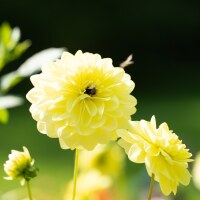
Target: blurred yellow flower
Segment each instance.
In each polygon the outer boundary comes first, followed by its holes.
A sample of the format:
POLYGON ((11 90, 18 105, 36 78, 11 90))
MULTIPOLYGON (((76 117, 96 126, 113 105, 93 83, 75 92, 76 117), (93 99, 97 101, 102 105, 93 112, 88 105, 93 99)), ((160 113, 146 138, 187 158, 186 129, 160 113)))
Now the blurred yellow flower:
POLYGON ((138 121, 130 121, 130 125, 128 130, 118 130, 117 133, 122 139, 119 140, 119 145, 123 147, 128 155, 129 159, 133 162, 140 163, 145 163, 147 171, 150 176, 155 175, 155 180, 159 182, 163 194, 168 195, 172 192, 176 194, 179 183, 184 185, 188 185, 190 181, 191 176, 188 170, 188 162, 192 161, 190 158, 192 155, 175 133, 171 131, 166 123, 162 123, 157 129, 156 126, 156 121, 154 115, 149 122, 144 120, 138 121))
POLYGON ((81 171, 88 171, 93 170, 95 169, 100 171, 103 175, 107 175, 111 176, 116 177, 120 176, 124 168, 125 164, 125 155, 121 148, 115 143, 111 143, 113 144, 101 145, 97 146, 93 151, 81 151, 79 155, 79 166, 81 171))
POLYGON ((32 165, 34 165, 34 161, 31 157, 27 148, 25 147, 23 147, 23 152, 12 150, 8 157, 9 157, 9 160, 6 161, 4 165, 4 170, 8 176, 9 177, 5 177, 6 180, 13 180, 19 178, 21 184, 22 186, 25 182, 25 180, 28 181, 37 175, 37 169, 32 165))
POLYGON ((193 167, 192 173, 194 185, 196 186, 196 188, 200 190, 200 151, 195 157, 194 161, 195 160, 193 167))
POLYGON ((42 67, 42 73, 31 77, 31 81, 35 87, 27 94, 27 98, 32 104, 30 111, 33 117, 37 122, 38 130, 42 133, 46 134, 50 137, 59 138, 62 149, 84 149, 91 150, 98 144, 105 144, 110 140, 114 140, 117 138, 116 131, 117 128, 126 128, 131 115, 135 113, 136 99, 130 94, 134 88, 134 84, 129 75, 125 73, 124 69, 117 67, 113 67, 111 59, 107 58, 102 59, 99 54, 83 53, 79 51, 74 55, 67 52, 64 52, 61 59, 42 67))
MULTIPOLYGON (((81 200, 100 200, 99 196, 101 192, 107 189, 112 185, 112 181, 110 177, 102 175, 99 171, 95 170, 92 170, 86 173, 83 173, 78 176, 77 182, 77 186, 76 199, 81 200)), ((73 184, 74 183, 70 182, 67 188, 64 198, 66 200, 71 200, 72 198, 72 194, 73 184)))

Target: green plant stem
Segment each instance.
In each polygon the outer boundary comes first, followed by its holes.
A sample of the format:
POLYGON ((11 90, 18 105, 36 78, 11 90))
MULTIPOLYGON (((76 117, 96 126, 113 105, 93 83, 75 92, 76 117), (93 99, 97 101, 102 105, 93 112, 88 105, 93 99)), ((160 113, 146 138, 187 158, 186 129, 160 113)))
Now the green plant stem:
POLYGON ((30 184, 29 181, 26 181, 27 188, 28 192, 29 200, 33 200, 31 192, 30 184))
POLYGON ((154 179, 155 175, 153 174, 152 174, 150 186, 149 191, 148 200, 151 200, 152 196, 153 189, 154 185, 154 179))
POLYGON ((76 192, 76 185, 77 181, 78 169, 78 164, 79 150, 77 149, 76 148, 75 157, 74 171, 74 175, 73 179, 74 177, 73 184, 73 193, 72 200, 75 200, 76 192))

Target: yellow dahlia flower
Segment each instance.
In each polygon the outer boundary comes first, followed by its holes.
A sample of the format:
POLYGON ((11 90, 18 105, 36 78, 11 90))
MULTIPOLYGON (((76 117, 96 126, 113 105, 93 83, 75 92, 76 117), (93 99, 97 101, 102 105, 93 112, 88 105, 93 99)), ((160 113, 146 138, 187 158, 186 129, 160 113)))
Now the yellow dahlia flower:
MULTIPOLYGON (((102 175, 99 171, 93 170, 90 171, 86 173, 80 173, 77 179, 77 190, 76 199, 81 200, 99 200, 98 193, 107 189, 111 187, 112 183, 111 177, 102 175)), ((72 196, 73 182, 70 182, 67 188, 65 197, 63 198, 66 200, 71 200, 72 198, 72 196)))
POLYGON ((23 185, 25 181, 29 181, 29 180, 37 175, 37 169, 32 165, 34 165, 34 161, 31 157, 27 148, 25 147, 23 147, 23 152, 12 150, 8 157, 9 157, 9 160, 6 161, 4 165, 4 170, 8 176, 9 177, 5 177, 6 180, 13 180, 19 178, 21 185, 23 185))
POLYGON ((130 124, 128 130, 117 130, 118 134, 122 139, 119 140, 119 145, 123 147, 128 155, 129 159, 133 162, 140 163, 145 163, 147 171, 150 176, 155 175, 155 180, 159 182, 163 194, 168 195, 172 192, 176 194, 179 183, 184 185, 188 185, 190 181, 191 176, 188 170, 188 162, 193 161, 189 158, 193 155, 189 151, 176 134, 171 131, 166 123, 162 123, 157 129, 156 126, 156 121, 154 115, 149 122, 144 120, 138 121, 130 121, 130 124))
POLYGON ((113 67, 112 60, 108 58, 102 59, 100 55, 96 54, 78 52, 74 55, 67 52, 64 52, 61 59, 42 67, 42 73, 31 77, 31 81, 35 87, 27 94, 27 98, 32 104, 30 111, 33 117, 37 122, 38 130, 42 133, 46 134, 50 137, 59 138, 62 149, 84 149, 91 150, 98 144, 105 144, 110 140, 114 140, 117 138, 116 131, 117 128, 126 128, 131 115, 135 113, 136 99, 132 96, 130 94, 134 88, 134 82, 131 80, 129 75, 125 73, 123 68, 117 67, 113 67))
POLYGON ((97 146, 93 151, 81 151, 79 155, 79 166, 81 171, 88 171, 96 169, 96 170, 100 171, 103 175, 107 175, 115 177, 119 177, 121 174, 125 166, 125 155, 121 148, 115 143, 111 143, 113 144, 101 145, 97 146))

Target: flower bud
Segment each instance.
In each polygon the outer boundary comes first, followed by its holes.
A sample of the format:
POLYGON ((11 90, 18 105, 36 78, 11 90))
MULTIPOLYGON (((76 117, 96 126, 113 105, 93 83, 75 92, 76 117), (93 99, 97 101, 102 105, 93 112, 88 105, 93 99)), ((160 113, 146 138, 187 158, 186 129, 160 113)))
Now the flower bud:
POLYGON ((4 165, 4 170, 8 176, 9 177, 5 177, 6 180, 13 180, 18 178, 20 181, 21 185, 22 185, 26 182, 24 181, 28 181, 32 178, 36 177, 38 169, 34 166, 34 160, 32 159, 28 150, 26 147, 23 147, 23 151, 22 152, 14 150, 11 151, 11 154, 9 154, 9 160, 6 161, 4 165))

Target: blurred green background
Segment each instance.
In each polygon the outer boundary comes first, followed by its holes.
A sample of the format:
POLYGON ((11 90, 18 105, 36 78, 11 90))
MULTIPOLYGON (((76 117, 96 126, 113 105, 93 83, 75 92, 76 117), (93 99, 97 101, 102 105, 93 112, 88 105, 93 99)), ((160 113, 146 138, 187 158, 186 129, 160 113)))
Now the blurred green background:
MULTIPOLYGON (((111 57, 116 67, 132 53, 135 64, 125 69, 137 85, 132 94, 138 99, 137 112, 133 117, 134 120, 144 119, 149 120, 154 113, 159 124, 164 121, 168 123, 170 128, 181 138, 194 155, 200 150, 200 78, 200 59, 199 55, 200 37, 200 1, 172 0, 154 0, 150 1, 128 0, 121 1, 117 0, 86 1, 60 0, 56 1, 50 0, 30 1, 20 0, 0 0, 0 23, 6 21, 10 23, 12 27, 19 26, 22 32, 22 40, 28 39, 32 40, 32 46, 20 59, 10 64, 1 74, 4 74, 15 69, 26 59, 34 53, 49 47, 66 47, 71 53, 75 53, 79 49, 93 53, 98 53, 105 57, 111 57)), ((35 122, 28 111, 30 105, 27 101, 23 106, 11 109, 9 123, 5 125, 0 125, 0 132, 1 136, 0 143, 0 167, 6 161, 11 149, 21 150, 23 145, 28 147, 40 170, 40 178, 33 181, 36 186, 39 182, 44 185, 44 190, 49 190, 53 195, 57 195, 63 191, 65 181, 72 177, 73 157, 73 152, 61 150, 57 140, 48 138, 37 131, 35 122)), ((10 92, 24 96, 32 87, 30 82, 27 78, 10 92)), ((0 191, 4 192, 19 186, 17 182, 7 182, 0 178, 0 191)), ((199 199, 198 191, 193 188, 192 182, 187 190, 197 197, 180 196, 176 199, 199 199)), ((144 170, 144 165, 137 167, 128 162, 128 171, 132 177, 137 170, 144 170)), ((0 169, 0 177, 4 176, 3 168, 0 169)))

